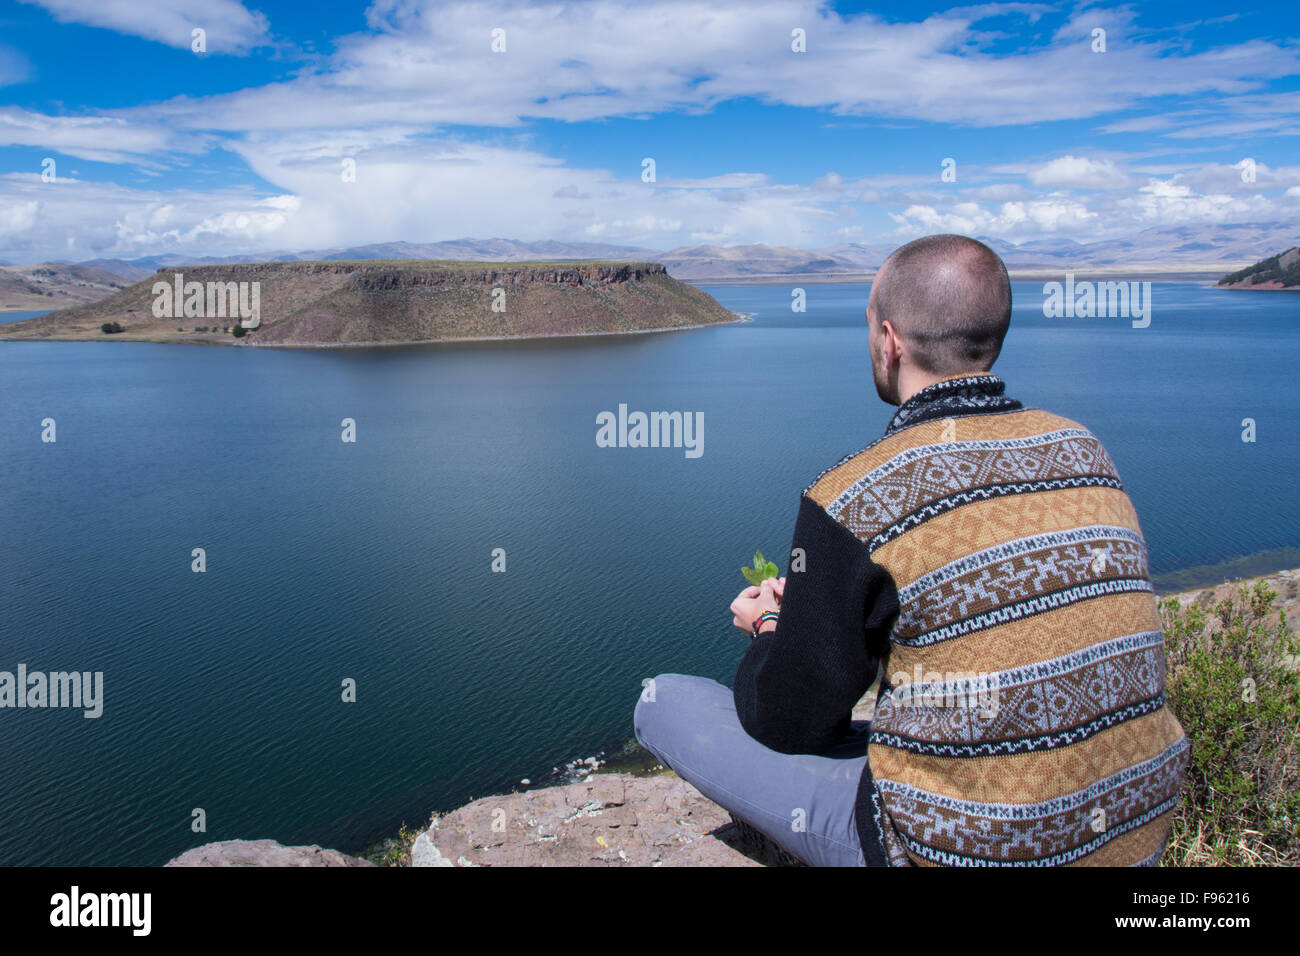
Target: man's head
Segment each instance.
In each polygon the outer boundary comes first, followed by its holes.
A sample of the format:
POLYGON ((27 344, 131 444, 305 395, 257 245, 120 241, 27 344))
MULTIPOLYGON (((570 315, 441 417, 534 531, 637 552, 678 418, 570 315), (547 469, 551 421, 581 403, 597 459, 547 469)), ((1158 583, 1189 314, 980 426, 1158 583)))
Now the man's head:
POLYGON ((1011 287, 1004 263, 992 249, 969 237, 941 234, 914 240, 894 251, 878 271, 872 285, 867 311, 873 377, 881 399, 897 405, 926 383, 966 372, 988 371, 998 357, 1011 317, 1011 287))

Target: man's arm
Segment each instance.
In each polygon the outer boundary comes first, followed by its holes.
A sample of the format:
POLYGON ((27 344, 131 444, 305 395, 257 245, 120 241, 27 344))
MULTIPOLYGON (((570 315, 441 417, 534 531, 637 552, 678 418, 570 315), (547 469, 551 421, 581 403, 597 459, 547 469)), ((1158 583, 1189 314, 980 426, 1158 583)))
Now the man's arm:
POLYGON ((828 515, 823 508, 804 495, 797 516, 793 548, 802 548, 806 556, 805 571, 788 571, 776 629, 756 637, 739 665, 733 685, 738 718, 749 735, 771 749, 785 753, 817 753, 830 747, 847 728, 850 711, 871 684, 888 646, 888 634, 898 613, 897 590, 889 573, 871 561, 865 545, 828 515))

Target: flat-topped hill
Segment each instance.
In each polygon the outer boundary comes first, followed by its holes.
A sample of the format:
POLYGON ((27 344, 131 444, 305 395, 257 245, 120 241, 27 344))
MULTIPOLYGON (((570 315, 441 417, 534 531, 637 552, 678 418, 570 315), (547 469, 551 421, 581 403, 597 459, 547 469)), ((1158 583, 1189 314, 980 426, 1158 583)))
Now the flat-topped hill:
POLYGON ((733 322, 737 317, 706 293, 671 278, 661 263, 600 261, 495 263, 421 260, 369 260, 247 263, 167 268, 105 299, 0 327, 0 339, 80 340, 94 339, 294 346, 332 346, 638 332, 733 322), (231 331, 240 321, 240 294, 246 311, 256 303, 257 321, 243 319, 247 334, 237 338, 231 331), (122 331, 107 335, 100 327, 115 322, 122 331))

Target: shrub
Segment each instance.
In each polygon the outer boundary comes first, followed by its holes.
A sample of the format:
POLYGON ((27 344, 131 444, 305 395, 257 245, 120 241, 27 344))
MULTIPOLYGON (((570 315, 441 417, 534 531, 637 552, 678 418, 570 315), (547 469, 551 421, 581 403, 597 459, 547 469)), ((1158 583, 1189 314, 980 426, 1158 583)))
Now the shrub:
POLYGON ((1300 728, 1300 673, 1295 666, 1300 644, 1287 627, 1285 610, 1272 611, 1275 594, 1262 580, 1252 586, 1238 585, 1208 613, 1196 603, 1184 609, 1175 598, 1161 602, 1167 665, 1166 700, 1185 730, 1191 746, 1191 756, 1163 865, 1291 865, 1300 862, 1300 771, 1296 751, 1300 728))
POLYGON ((239 338, 244 336, 247 334, 247 330, 242 325, 237 323, 232 328, 232 333, 234 337, 239 338))
POLYGON ((415 841, 426 828, 412 830, 403 822, 396 837, 390 837, 375 844, 360 854, 361 858, 368 860, 377 866, 398 867, 409 867, 411 850, 415 841))
POLYGON ((101 331, 105 334, 113 334, 123 332, 123 327, 118 322, 114 321, 112 322, 106 322, 101 325, 101 331))

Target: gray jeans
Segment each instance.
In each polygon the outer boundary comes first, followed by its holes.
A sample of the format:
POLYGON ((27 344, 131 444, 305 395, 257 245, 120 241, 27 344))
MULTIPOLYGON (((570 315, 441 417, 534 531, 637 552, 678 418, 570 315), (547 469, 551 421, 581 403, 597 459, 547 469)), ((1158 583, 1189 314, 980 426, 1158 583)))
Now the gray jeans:
POLYGON ((858 785, 866 761, 868 722, 855 722, 853 734, 822 755, 788 755, 771 750, 750 737, 737 720, 732 689, 706 678, 676 674, 660 674, 643 691, 634 711, 635 736, 642 746, 706 796, 804 862, 816 866, 865 866, 854 816, 858 785))

